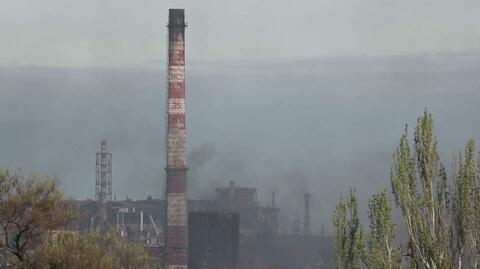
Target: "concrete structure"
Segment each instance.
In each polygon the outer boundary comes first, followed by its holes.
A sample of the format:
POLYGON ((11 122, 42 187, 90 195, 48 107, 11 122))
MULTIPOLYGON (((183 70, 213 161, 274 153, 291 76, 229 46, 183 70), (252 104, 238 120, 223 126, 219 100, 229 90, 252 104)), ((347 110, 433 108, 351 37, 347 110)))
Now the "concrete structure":
MULTIPOLYGON (((217 193, 216 199, 212 200, 187 200, 186 207, 188 212, 196 212, 215 211, 238 213, 240 216, 240 231, 243 236, 255 236, 258 234, 276 234, 279 230, 279 207, 260 206, 256 200, 257 188, 239 187, 232 181, 228 187, 216 189, 217 193), (224 197, 239 197, 239 201, 231 203, 224 200, 224 197), (226 189, 237 195, 233 195, 225 194, 226 189)), ((107 220, 111 225, 115 225, 117 231, 125 236, 136 238, 135 241, 139 240, 145 243, 164 245, 166 238, 166 225, 168 216, 165 214, 167 206, 166 200, 160 199, 153 199, 150 195, 147 199, 134 201, 129 199, 123 200, 108 201, 106 205, 107 220), (150 218, 153 218, 159 234, 158 239, 155 238, 157 233, 150 218)), ((100 205, 94 201, 85 200, 75 202, 88 218, 80 221, 79 227, 83 230, 91 226, 90 217, 96 216, 101 210, 100 205)))
POLYGON ((247 208, 256 207, 257 205, 257 192, 256 188, 243 187, 239 187, 235 185, 235 181, 229 181, 229 187, 216 188, 216 194, 217 200, 231 209, 247 208))
POLYGON ((239 260, 239 214, 226 211, 211 211, 209 212, 203 211, 201 212, 193 212, 189 213, 189 269, 222 269, 235 268, 239 260))
MULTIPOLYGON (((274 208, 269 201, 268 206, 260 206, 256 197, 256 188, 241 187, 233 182, 223 188, 217 188, 217 197, 213 200, 187 200, 188 213, 219 212, 228 212, 228 214, 239 214, 239 265, 235 268, 248 268, 253 269, 274 266, 278 268, 292 269, 314 268, 310 266, 321 261, 321 268, 334 268, 333 261, 333 242, 331 237, 325 235, 319 236, 313 234, 307 235, 300 231, 301 225, 299 214, 295 214, 295 224, 294 233, 288 233, 279 227, 279 215, 280 209, 277 204, 274 208), (239 201, 231 203, 225 202, 224 197, 234 197, 238 195, 239 201), (238 193, 232 196, 228 193, 238 193)), ((162 199, 155 199, 150 196, 143 200, 115 200, 106 202, 107 222, 117 228, 118 236, 123 240, 139 243, 148 251, 153 264, 165 264, 166 256, 165 243, 166 201, 162 199)), ((205 225, 189 225, 196 220, 189 219, 188 231, 190 240, 194 234, 200 235, 195 241, 189 240, 188 264, 199 264, 198 260, 206 253, 189 253, 201 249, 202 243, 211 245, 210 238, 224 238, 228 236, 220 230, 210 231, 214 234, 210 236, 200 236, 205 225)), ((83 217, 75 224, 82 232, 92 226, 91 219, 101 211, 100 205, 97 201, 90 200, 82 201, 68 201, 81 210, 83 217)), ((226 260, 214 261, 212 256, 206 263, 210 265, 222 263, 226 260)), ((232 236, 232 241, 215 244, 236 244, 236 238, 232 236)), ((222 225, 229 221, 225 220, 219 220, 222 225)))
POLYGON ((165 235, 165 252, 167 269, 186 269, 188 262, 188 246, 187 229, 188 229, 186 177, 187 170, 185 106, 185 40, 184 36, 186 24, 185 25, 184 9, 169 9, 168 36, 168 94, 167 103, 166 160, 166 212, 165 235))
POLYGON ((279 234, 267 239, 260 237, 256 237, 240 238, 240 260, 237 268, 267 268, 290 269, 323 268, 327 269, 336 268, 334 262, 334 240, 331 236, 323 237, 316 235, 279 234))
POLYGON ((276 233, 278 230, 278 208, 269 207, 260 207, 257 198, 257 189, 249 187, 241 187, 236 185, 234 181, 230 181, 228 187, 216 188, 216 198, 218 210, 227 210, 232 212, 236 212, 240 214, 240 233, 244 236, 252 236, 257 234, 272 233, 276 233))

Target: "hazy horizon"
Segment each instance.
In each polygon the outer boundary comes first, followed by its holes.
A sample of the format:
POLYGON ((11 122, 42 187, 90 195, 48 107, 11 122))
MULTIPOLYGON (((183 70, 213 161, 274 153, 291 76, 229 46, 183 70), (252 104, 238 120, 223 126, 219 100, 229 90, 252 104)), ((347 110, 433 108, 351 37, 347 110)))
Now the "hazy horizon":
MULTIPOLYGON (((258 187, 259 200, 264 205, 270 202, 270 191, 277 191, 277 203, 282 211, 282 223, 287 230, 293 213, 302 214, 302 193, 312 192, 312 221, 314 231, 319 231, 322 222, 329 225, 333 208, 341 192, 346 192, 350 186, 356 186, 362 204, 373 193, 389 187, 389 170, 393 152, 406 123, 413 128, 417 117, 427 108, 434 116, 442 160, 449 168, 453 153, 461 151, 468 137, 480 141, 480 127, 473 116, 479 114, 480 92, 480 52, 463 54, 429 55, 407 57, 348 57, 278 63, 239 63, 221 64, 189 63, 187 73, 187 121, 189 165, 189 194, 192 199, 204 199, 213 197, 215 187, 226 186, 231 178, 242 186, 258 187)), ((68 197, 83 199, 94 197, 94 156, 102 139, 106 139, 113 156, 113 191, 120 200, 127 195, 133 199, 145 199, 149 194, 158 199, 163 196, 164 159, 165 79, 164 64, 154 63, 144 66, 113 68, 101 67, 79 68, 0 67, 0 124, 2 128, 0 144, 0 164, 14 169, 18 167, 28 172, 55 174, 59 177, 68 197)))

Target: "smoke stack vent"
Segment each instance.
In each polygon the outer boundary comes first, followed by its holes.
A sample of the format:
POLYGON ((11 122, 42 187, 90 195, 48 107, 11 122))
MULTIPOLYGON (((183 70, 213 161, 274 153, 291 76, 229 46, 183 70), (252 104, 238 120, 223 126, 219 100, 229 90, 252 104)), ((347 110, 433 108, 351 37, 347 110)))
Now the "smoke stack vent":
POLYGON ((165 238, 166 264, 168 269, 186 269, 188 262, 188 243, 187 232, 188 228, 187 213, 187 201, 186 178, 187 169, 186 150, 185 95, 185 18, 183 9, 169 9, 168 36, 168 82, 166 146, 166 219, 165 226, 166 234, 165 238))

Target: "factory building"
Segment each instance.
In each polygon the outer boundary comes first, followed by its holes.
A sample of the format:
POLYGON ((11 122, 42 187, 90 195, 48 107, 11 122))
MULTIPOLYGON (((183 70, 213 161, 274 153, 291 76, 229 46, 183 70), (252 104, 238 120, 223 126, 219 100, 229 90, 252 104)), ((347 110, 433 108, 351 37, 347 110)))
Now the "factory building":
MULTIPOLYGON (((287 235, 279 229, 279 210, 275 202, 275 192, 272 192, 272 205, 262 206, 258 203, 256 187, 241 187, 231 180, 227 186, 212 189, 215 195, 213 200, 190 200, 187 195, 187 144, 185 98, 185 13, 183 9, 170 9, 168 17, 168 50, 166 115, 165 174, 165 199, 157 199, 150 196, 143 200, 117 200, 114 194, 112 200, 112 154, 108 151, 106 141, 102 141, 100 150, 96 155, 95 200, 69 201, 74 204, 85 214, 76 224, 79 230, 83 231, 92 228, 101 228, 112 227, 122 240, 139 243, 146 249, 152 259, 152 264, 172 269, 235 268, 284 268, 293 269, 314 268, 320 265, 324 268, 332 268, 333 262, 329 253, 333 251, 331 238, 315 235, 311 232, 309 194, 305 195, 304 233, 296 232, 287 235), (331 258, 322 259, 322 253, 331 258)), ((300 222, 297 218, 295 223, 298 231, 300 222)))
MULTIPOLYGON (((306 264, 316 264, 320 262, 324 265, 333 265, 333 238, 314 234, 307 235, 303 232, 299 234, 280 232, 278 218, 281 208, 274 207, 274 203, 267 206, 261 206, 257 200, 257 188, 239 186, 233 181, 226 186, 214 189, 215 195, 213 200, 188 200, 187 207, 189 214, 189 226, 188 230, 189 250, 188 260, 190 265, 201 266, 200 260, 207 260, 207 264, 234 264, 235 257, 238 257, 238 263, 236 268, 263 268, 270 265, 280 268, 301 268, 306 264), (205 257, 207 252, 197 252, 206 244, 213 244, 208 238, 213 238, 220 241, 214 243, 213 248, 223 245, 222 249, 230 249, 228 258, 217 260, 213 257, 205 257), (216 227, 208 234, 203 234, 209 223, 216 227), (282 263, 289 267, 281 267, 282 263), (224 241, 225 237, 232 240, 224 241), (234 247, 238 243, 238 249, 234 247), (238 241, 236 236, 238 232, 238 241)), ((133 200, 129 199, 108 201, 106 204, 107 220, 117 232, 121 239, 141 243, 160 264, 165 263, 165 200, 148 197, 142 200, 133 200)), ((98 202, 92 200, 74 201, 84 213, 85 217, 79 221, 78 226, 82 231, 91 227, 91 218, 97 215, 101 208, 98 202)), ((332 268, 327 266, 321 268, 332 268)))
POLYGON ((188 232, 189 242, 189 263, 188 265, 190 269, 225 269, 236 268, 239 260, 239 214, 226 211, 204 211, 200 212, 193 212, 189 213, 189 228, 188 232))

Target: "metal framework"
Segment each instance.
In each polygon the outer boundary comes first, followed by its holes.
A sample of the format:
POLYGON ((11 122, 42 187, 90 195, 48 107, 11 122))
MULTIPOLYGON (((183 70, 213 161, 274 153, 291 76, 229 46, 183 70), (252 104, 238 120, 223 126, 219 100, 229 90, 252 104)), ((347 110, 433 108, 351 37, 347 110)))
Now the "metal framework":
POLYGON ((107 145, 104 139, 101 144, 100 152, 96 152, 96 177, 95 200, 97 201, 104 202, 112 200, 112 155, 107 149, 107 145))
POLYGON ((293 226, 292 233, 296 235, 299 235, 300 233, 299 224, 300 226, 300 221, 299 221, 297 213, 295 213, 293 220, 293 226))
POLYGON ((271 206, 272 208, 276 208, 276 192, 274 191, 271 192, 272 196, 272 202, 271 206))
POLYGON ((305 235, 309 235, 311 234, 310 215, 310 195, 311 194, 307 193, 305 194, 304 195, 305 202, 304 211, 305 209, 304 216, 304 233, 305 235))

